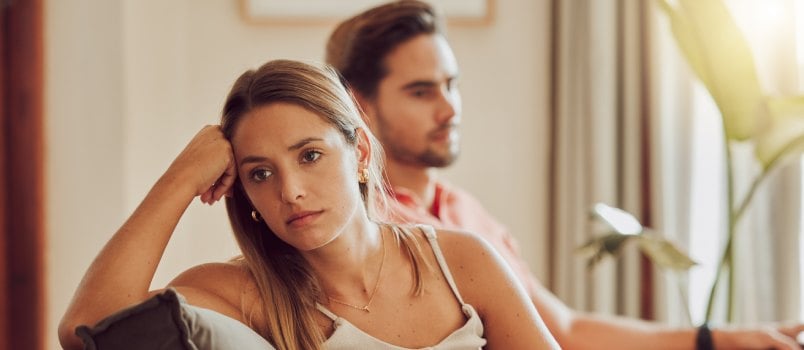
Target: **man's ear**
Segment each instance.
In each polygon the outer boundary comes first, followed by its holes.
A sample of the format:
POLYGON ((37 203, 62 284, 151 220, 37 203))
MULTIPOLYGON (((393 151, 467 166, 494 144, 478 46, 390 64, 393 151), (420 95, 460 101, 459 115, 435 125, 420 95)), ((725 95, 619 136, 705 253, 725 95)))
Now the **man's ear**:
POLYGON ((364 168, 368 167, 371 156, 372 151, 368 136, 366 132, 363 128, 357 128, 355 132, 356 132, 356 158, 359 164, 359 168, 364 168))

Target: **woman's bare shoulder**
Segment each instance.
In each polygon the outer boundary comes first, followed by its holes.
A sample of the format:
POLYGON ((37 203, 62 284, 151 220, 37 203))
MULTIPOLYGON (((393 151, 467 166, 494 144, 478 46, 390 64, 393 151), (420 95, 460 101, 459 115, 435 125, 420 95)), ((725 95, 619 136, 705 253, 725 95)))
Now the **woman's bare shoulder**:
POLYGON ((427 239, 426 231, 433 229, 440 245, 442 242, 446 242, 458 244, 469 244, 473 241, 482 243, 483 239, 472 233, 465 231, 439 228, 435 228, 431 225, 417 224, 394 224, 390 226, 396 229, 411 232, 418 239, 426 241, 427 239))
POLYGON ((472 256, 476 256, 476 254, 485 254, 489 252, 493 249, 484 239, 476 234, 465 231, 450 230, 442 229, 435 229, 441 251, 444 251, 445 255, 453 255, 457 254, 461 256, 467 255, 472 256))
POLYGON ((234 259, 224 262, 214 262, 197 265, 186 270, 180 274, 169 283, 169 286, 189 286, 212 290, 224 290, 241 286, 249 282, 253 282, 253 278, 245 262, 241 259, 234 259))
POLYGON ((234 259, 226 262, 205 263, 187 269, 171 281, 167 286, 174 288, 187 299, 188 303, 214 310, 239 320, 243 321, 244 309, 247 305, 251 305, 258 293, 254 279, 243 259, 234 259))
POLYGON ((454 278, 466 300, 481 307, 482 303, 479 299, 485 299, 481 291, 500 283, 510 283, 510 277, 505 264, 499 256, 483 238, 475 234, 463 231, 437 230, 437 234, 439 246, 454 278))

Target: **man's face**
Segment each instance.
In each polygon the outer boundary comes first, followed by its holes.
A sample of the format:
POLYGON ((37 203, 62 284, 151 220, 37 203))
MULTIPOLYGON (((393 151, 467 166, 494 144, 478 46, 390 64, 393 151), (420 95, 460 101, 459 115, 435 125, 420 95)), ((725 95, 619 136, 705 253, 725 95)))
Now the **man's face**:
POLYGON ((443 36, 423 34, 412 38, 398 46, 387 55, 384 61, 388 74, 379 84, 377 94, 374 99, 364 102, 363 107, 369 119, 372 129, 382 143, 389 160, 412 166, 433 167, 445 167, 452 163, 459 153, 459 139, 458 128, 460 120, 461 101, 457 86, 458 67, 453 53, 443 36))

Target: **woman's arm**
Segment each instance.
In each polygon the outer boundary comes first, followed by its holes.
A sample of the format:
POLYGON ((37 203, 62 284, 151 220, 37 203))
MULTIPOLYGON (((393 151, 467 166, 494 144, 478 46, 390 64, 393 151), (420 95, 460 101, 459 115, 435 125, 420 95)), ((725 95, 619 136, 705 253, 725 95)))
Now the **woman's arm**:
POLYGON ((486 349, 560 349, 559 345, 550 333, 524 289, 516 280, 510 269, 488 243, 474 235, 443 231, 438 232, 439 241, 457 285, 466 302, 474 306, 480 315, 484 326, 484 336, 488 342, 486 349))
POLYGON ((111 313, 144 300, 150 296, 148 289, 166 246, 179 220, 195 196, 200 195, 203 202, 211 204, 219 200, 231 187, 234 181, 235 171, 231 148, 218 126, 206 126, 194 137, 152 188, 131 216, 112 237, 90 265, 78 287, 68 308, 59 325, 59 340, 65 349, 81 348, 81 342, 74 333, 75 326, 86 324, 93 324, 111 313))

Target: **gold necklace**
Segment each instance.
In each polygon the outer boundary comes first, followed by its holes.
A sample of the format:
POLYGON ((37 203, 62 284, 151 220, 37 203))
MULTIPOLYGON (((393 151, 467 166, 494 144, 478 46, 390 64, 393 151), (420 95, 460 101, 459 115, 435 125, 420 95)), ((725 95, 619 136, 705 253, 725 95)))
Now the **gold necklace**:
POLYGON ((369 299, 366 305, 361 307, 348 303, 338 300, 327 295, 327 297, 330 302, 333 302, 356 309, 361 311, 370 312, 369 308, 378 289, 382 275, 382 272, 385 260, 386 252, 385 244, 384 235, 380 227, 380 233, 382 244, 382 255, 381 262, 378 273, 374 288, 369 296, 369 299))

